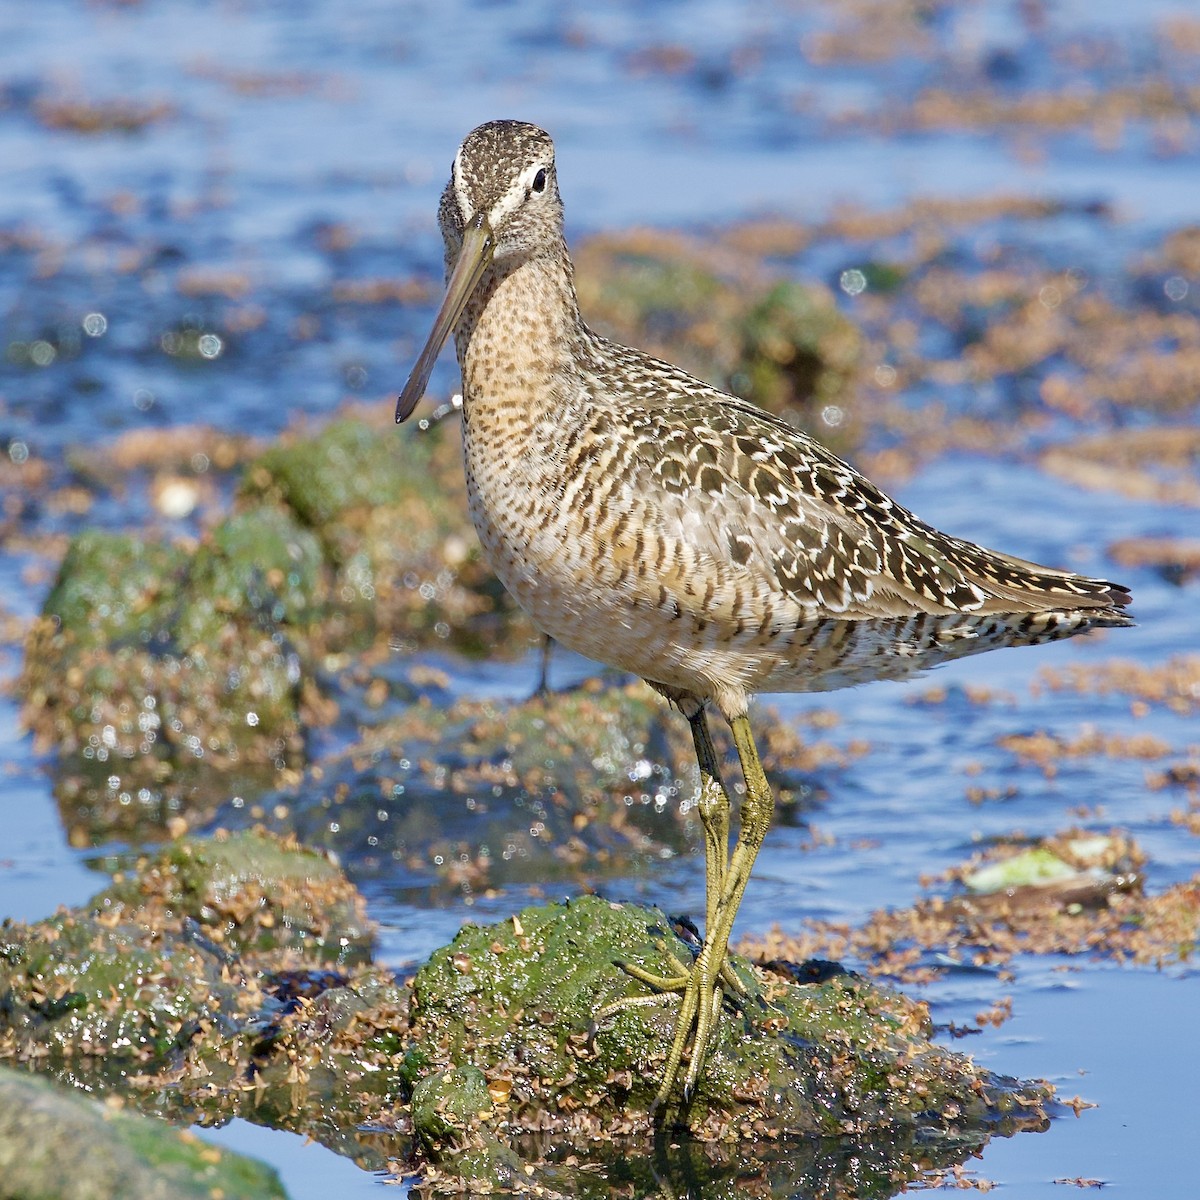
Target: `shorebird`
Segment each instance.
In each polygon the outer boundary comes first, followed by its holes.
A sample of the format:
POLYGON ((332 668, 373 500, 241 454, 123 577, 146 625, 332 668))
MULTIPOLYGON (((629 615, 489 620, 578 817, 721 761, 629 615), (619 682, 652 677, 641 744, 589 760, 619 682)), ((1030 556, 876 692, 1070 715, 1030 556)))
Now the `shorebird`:
POLYGON ((564 232, 552 139, 534 124, 496 120, 473 129, 460 146, 438 209, 447 276, 446 295, 396 408, 397 423, 411 416, 445 340, 453 333, 462 377, 464 459, 471 515, 487 560, 539 629, 583 655, 640 676, 682 712, 690 724, 701 779, 696 807, 704 830, 707 925, 693 962, 674 961, 667 976, 622 964, 652 995, 679 994, 679 1014, 653 1109, 671 1099, 686 1057, 683 1103, 693 1094, 727 994, 746 990, 725 960, 732 926, 775 806, 746 714, 751 693, 828 690, 880 678, 901 678, 950 659, 999 647, 1049 642, 1101 626, 1129 626, 1126 588, 985 549, 925 524, 803 431, 666 363, 594 333, 581 319, 564 232), (731 807, 705 713, 711 705, 729 722, 745 785, 736 842, 730 851, 731 807))

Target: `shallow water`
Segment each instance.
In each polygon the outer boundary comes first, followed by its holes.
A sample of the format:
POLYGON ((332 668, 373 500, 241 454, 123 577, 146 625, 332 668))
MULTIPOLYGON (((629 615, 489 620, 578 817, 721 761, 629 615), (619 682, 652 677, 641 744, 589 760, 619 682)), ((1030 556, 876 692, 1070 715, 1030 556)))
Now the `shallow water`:
MULTIPOLYGON (((889 107, 932 85, 968 91, 986 81, 1006 95, 1085 84, 1102 91, 1158 70, 1180 86, 1200 83, 1200 58, 1163 48, 1164 21, 1195 14, 1191 2, 1014 4, 983 0, 931 9, 928 46, 881 61, 815 63, 812 39, 837 25, 834 4, 622 3, 583 17, 548 3, 142 3, 0 2, 0 161, 6 163, 0 233, 19 243, 0 254, 0 300, 8 358, 0 364, 0 448, 16 463, 29 454, 67 483, 69 450, 133 430, 197 422, 269 436, 298 414, 326 415, 348 396, 390 402, 426 329, 427 305, 334 307, 327 296, 334 277, 438 277, 441 253, 433 216, 446 167, 461 136, 480 119, 515 115, 545 124, 555 136, 571 235, 634 224, 699 227, 769 211, 815 221, 846 205, 887 210, 913 197, 1013 193, 1110 206, 1120 221, 1061 220, 1012 232, 1055 264, 1114 274, 1171 226, 1195 219, 1200 186, 1194 115, 1177 154, 1154 123, 1129 120, 1114 144, 1088 130, 886 129, 889 107), (137 132, 85 134, 47 128, 46 104, 73 99, 166 103, 172 112, 137 132), (212 329, 232 304, 255 317, 207 357, 185 364, 161 350, 164 332, 212 329), (179 282, 195 269, 246 279, 247 292, 190 294, 179 282), (329 227, 353 232, 345 251, 322 248, 329 227), (321 333, 299 342, 295 322, 313 315, 321 333), (51 348, 44 366, 20 357, 38 341, 51 348), (103 334, 80 333, 87 313, 103 313, 103 334), (1083 66, 1068 51, 1099 48, 1083 66)), ((840 714, 830 740, 867 739, 871 753, 820 778, 825 793, 807 825, 778 826, 763 852, 738 922, 743 933, 813 917, 860 922, 875 908, 910 904, 921 876, 960 862, 982 838, 1064 829, 1086 804, 1088 827, 1128 829, 1148 853, 1151 891, 1191 877, 1200 864, 1197 840, 1169 822, 1180 796, 1146 789, 1143 761, 1080 759, 1051 780, 996 748, 998 735, 1044 729, 1072 736, 1084 725, 1154 734, 1195 757, 1195 721, 1158 708, 1133 723, 1127 697, 1030 691, 1040 668, 1121 656, 1152 664, 1200 649, 1195 582, 1180 589, 1144 569, 1119 575, 1134 586, 1139 627, 1100 638, 958 662, 919 682, 764 702, 785 720, 816 706, 840 714), (970 784, 1016 786, 1012 799, 969 803, 970 784), (965 687, 1011 692, 1014 703, 972 704, 965 687), (934 683, 949 693, 943 704, 914 704, 934 683)), ((964 1022, 1004 993, 1014 996, 1014 1017, 966 1046, 998 1071, 1050 1080, 1101 1105, 1038 1135, 992 1143, 976 1169, 1015 1197, 1063 1195, 1055 1179, 1091 1179, 1165 1198, 1195 1194, 1190 1091, 1200 1066, 1193 1016, 1200 994, 1194 966, 1155 973, 1100 962, 1022 961, 1015 982, 955 974, 928 990, 938 1022, 964 1022)), ((939 458, 895 491, 903 502, 946 530, 1032 558, 1112 575, 1103 548, 1121 536, 1195 536, 1196 510, 1079 491, 1025 462, 953 454, 939 458)), ((62 836, 46 767, 19 731, 14 701, 0 696, 0 756, 4 764, 0 914, 29 919, 89 896, 99 881, 62 836)), ((463 921, 507 915, 525 892, 430 908, 410 888, 371 883, 383 959, 400 966, 422 959, 463 921)), ((379 1184, 316 1146, 240 1123, 210 1136, 280 1164, 292 1197, 365 1194, 379 1184)), ((141 489, 106 497, 84 516, 36 507, 20 514, 21 534, 36 538, 98 522, 116 527, 146 520, 141 489)), ((605 888, 686 912, 703 909, 702 863, 690 859, 605 888)), ((37 612, 50 580, 38 553, 0 540, 0 605, 18 618, 37 612)), ((491 670, 443 661, 463 691, 524 698, 537 675, 536 656, 491 670)), ((801 269, 828 282, 844 264, 837 251, 812 247, 801 269)), ((575 681, 592 667, 560 653, 554 681, 575 681)), ((430 391, 442 396, 455 382, 448 355, 430 391)), ((0 673, 16 674, 18 647, 0 645, 0 673)))

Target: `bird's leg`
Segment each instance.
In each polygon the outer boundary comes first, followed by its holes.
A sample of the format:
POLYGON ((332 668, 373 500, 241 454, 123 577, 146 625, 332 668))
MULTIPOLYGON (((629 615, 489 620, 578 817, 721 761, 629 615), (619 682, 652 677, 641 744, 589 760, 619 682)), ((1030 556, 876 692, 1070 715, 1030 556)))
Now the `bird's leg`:
MULTIPOLYGON (((731 804, 721 777, 720 766, 709 728, 705 709, 701 706, 695 715, 688 716, 700 770, 701 784, 697 807, 705 833, 706 853, 706 935, 717 925, 719 908, 729 866, 729 833, 731 804)), ((745 986, 726 964, 722 964, 720 974, 727 986, 740 995, 746 995, 745 986)))
MULTIPOLYGON (((706 923, 704 943, 690 968, 667 950, 675 974, 663 977, 631 963, 618 964, 629 974, 661 994, 681 993, 674 1035, 652 1111, 666 1105, 677 1081, 684 1053, 691 1048, 684 1088, 684 1102, 692 1095, 718 1026, 725 989, 745 996, 746 988, 727 963, 728 941, 756 857, 773 817, 774 801, 745 715, 730 720, 746 787, 738 839, 731 856, 728 849, 730 806, 703 707, 691 713, 686 709, 700 769, 700 795, 697 807, 704 828, 706 861, 706 923)), ((597 1023, 621 1009, 650 1002, 659 997, 627 997, 606 1006, 597 1014, 597 1023)))
POLYGON ((746 991, 727 966, 728 940, 757 855, 773 817, 774 799, 759 757, 747 716, 733 717, 730 722, 746 786, 737 843, 722 877, 720 891, 715 904, 710 906, 710 918, 703 945, 684 988, 674 1036, 654 1108, 666 1103, 673 1088, 685 1048, 691 1042, 691 1056, 684 1086, 685 1101, 692 1094, 720 1016, 722 982, 735 984, 738 991, 746 991))
MULTIPOLYGON (((697 808, 704 831, 706 867, 706 931, 714 927, 728 863, 730 802, 721 778, 719 761, 711 736, 704 706, 697 703, 693 712, 686 706, 683 710, 689 722, 700 772, 700 786, 697 808)), ((628 962, 621 964, 625 971, 659 992, 685 991, 692 970, 668 952, 668 956, 677 973, 671 976, 660 976, 628 962)), ((729 982, 742 991, 740 981, 731 976, 729 982)), ((610 1004, 605 1011, 614 1010, 610 1004)))
POLYGON ((543 700, 551 695, 551 690, 549 680, 550 663, 555 640, 549 634, 544 634, 542 639, 539 680, 533 696, 543 700))
POLYGON ((706 865, 706 933, 716 925, 718 903, 722 893, 729 860, 729 833, 730 801, 721 779, 720 768, 708 725, 705 708, 699 705, 695 714, 688 717, 700 772, 700 786, 697 808, 704 830, 706 865))

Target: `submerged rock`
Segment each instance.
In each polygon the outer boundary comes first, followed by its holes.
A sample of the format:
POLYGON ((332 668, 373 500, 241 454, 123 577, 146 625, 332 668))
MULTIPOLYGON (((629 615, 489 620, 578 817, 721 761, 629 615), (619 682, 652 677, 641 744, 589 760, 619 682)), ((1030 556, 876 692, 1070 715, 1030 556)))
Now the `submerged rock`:
MULTIPOLYGON (((459 889, 465 894, 516 883, 588 882, 636 873, 644 866, 683 856, 699 847, 702 835, 691 804, 698 788, 695 755, 685 721, 644 684, 591 681, 571 691, 500 704, 458 699, 411 673, 394 684, 408 689, 409 703, 396 715, 376 719, 344 752, 324 758, 297 786, 218 813, 217 820, 233 828, 257 823, 333 852, 357 881, 384 875, 395 886, 459 889)), ((764 742, 764 764, 779 799, 780 820, 794 820, 812 801, 814 773, 845 761, 845 754, 829 744, 773 728, 764 742)), ((726 778, 734 788, 741 781, 736 763, 730 763, 726 778)), ((724 728, 715 730, 718 747, 727 745, 724 728)))
POLYGON ((299 787, 263 799, 262 803, 220 813, 220 820, 232 826, 256 822, 334 852, 358 880, 381 875, 409 886, 437 886, 469 892, 515 883, 589 879, 636 872, 641 863, 673 857, 693 848, 699 835, 687 804, 695 790, 694 756, 684 723, 642 684, 607 686, 591 682, 576 691, 501 705, 423 695, 394 717, 380 721, 342 754, 326 758, 299 787))
POLYGON ((293 948, 318 959, 344 964, 369 960, 373 934, 362 896, 328 858, 295 842, 257 831, 172 842, 156 854, 139 859, 132 871, 119 871, 110 886, 93 898, 90 908, 108 919, 156 928, 170 921, 194 922, 205 936, 235 954, 293 948))
POLYGON ((186 1130, 180 1130, 115 1104, 104 1104, 72 1090, 22 1072, 0 1067, 0 1196, 32 1200, 236 1200, 286 1200, 286 1194, 273 1169, 254 1160, 210 1144, 186 1130))

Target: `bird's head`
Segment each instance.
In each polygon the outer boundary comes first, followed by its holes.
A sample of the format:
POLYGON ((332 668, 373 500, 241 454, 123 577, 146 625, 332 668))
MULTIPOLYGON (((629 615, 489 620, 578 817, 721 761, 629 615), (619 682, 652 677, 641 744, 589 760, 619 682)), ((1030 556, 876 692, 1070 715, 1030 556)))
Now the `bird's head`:
POLYGON ((439 209, 439 222, 445 243, 448 276, 446 292, 431 331, 397 404, 396 422, 407 420, 423 394, 440 350, 457 325, 489 265, 511 267, 537 255, 558 253, 562 236, 562 207, 556 180, 553 141, 542 129, 524 122, 501 120, 480 125, 467 136, 456 154, 439 209))

